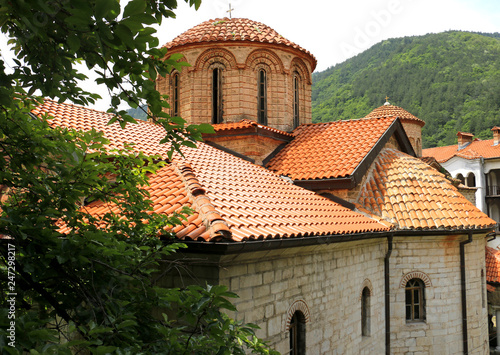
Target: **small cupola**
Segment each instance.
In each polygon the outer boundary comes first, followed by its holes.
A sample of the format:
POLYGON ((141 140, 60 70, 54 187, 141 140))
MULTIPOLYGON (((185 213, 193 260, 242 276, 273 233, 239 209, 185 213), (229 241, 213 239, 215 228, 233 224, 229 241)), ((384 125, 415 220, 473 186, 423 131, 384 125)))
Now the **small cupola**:
POLYGON ((458 150, 460 150, 464 148, 468 145, 473 141, 473 134, 465 132, 459 132, 457 133, 458 141, 458 150))

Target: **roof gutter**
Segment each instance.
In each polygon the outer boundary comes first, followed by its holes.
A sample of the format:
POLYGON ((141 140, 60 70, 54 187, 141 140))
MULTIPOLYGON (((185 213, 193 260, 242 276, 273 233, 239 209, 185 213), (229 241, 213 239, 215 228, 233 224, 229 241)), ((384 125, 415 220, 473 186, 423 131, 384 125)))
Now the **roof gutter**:
POLYGON ((471 243, 473 240, 473 233, 469 231, 467 240, 460 242, 460 265, 461 287, 462 315, 462 324, 463 352, 465 355, 468 354, 468 334, 467 311, 467 300, 466 281, 465 258, 465 245, 471 243))
POLYGON ((187 245, 187 252, 197 252, 207 254, 214 254, 227 255, 248 252, 262 251, 279 249, 305 246, 330 244, 363 240, 372 239, 383 238, 387 236, 389 232, 368 232, 345 235, 332 235, 294 238, 255 240, 240 242, 211 242, 189 241, 176 241, 187 245))
POLYGON ((469 235, 486 233, 493 228, 483 228, 485 229, 463 230, 430 230, 426 231, 420 230, 403 231, 399 230, 395 231, 371 232, 367 232, 343 235, 331 235, 300 237, 293 237, 276 239, 249 240, 240 242, 230 241, 219 241, 215 242, 199 241, 188 241, 178 240, 169 242, 182 243, 188 246, 184 251, 187 252, 227 255, 249 252, 262 251, 286 248, 316 245, 339 243, 363 240, 391 237, 415 237, 443 235, 450 235, 465 234, 469 235))
POLYGON ((384 258, 384 278, 385 300, 385 341, 386 355, 390 355, 391 351, 390 341, 391 329, 391 324, 390 319, 391 315, 390 308, 390 257, 392 253, 393 247, 393 235, 387 235, 387 243, 388 245, 387 252, 384 258))

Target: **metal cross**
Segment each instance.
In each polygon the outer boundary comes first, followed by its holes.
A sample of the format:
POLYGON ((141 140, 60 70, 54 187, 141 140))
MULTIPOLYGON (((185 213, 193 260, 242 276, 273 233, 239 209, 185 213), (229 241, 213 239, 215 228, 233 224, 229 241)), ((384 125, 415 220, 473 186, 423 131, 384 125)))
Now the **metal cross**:
POLYGON ((389 97, 387 95, 385 98, 387 102, 389 98, 389 97))
POLYGON ((231 4, 229 2, 229 10, 225 12, 228 12, 231 20, 232 17, 232 11, 234 11, 234 8, 231 8, 231 4))

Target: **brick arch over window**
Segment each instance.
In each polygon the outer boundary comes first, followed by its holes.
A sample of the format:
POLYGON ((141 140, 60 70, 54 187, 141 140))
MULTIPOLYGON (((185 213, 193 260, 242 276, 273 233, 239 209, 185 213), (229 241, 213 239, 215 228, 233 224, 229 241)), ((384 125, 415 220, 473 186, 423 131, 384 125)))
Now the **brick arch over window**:
POLYGON ((426 287, 430 287, 432 286, 431 281, 428 275, 423 272, 419 271, 413 271, 404 275, 402 279, 401 278, 400 286, 401 288, 405 288, 408 281, 412 279, 419 279, 423 281, 425 286, 426 287))
POLYGON ((195 70, 204 70, 209 68, 215 63, 220 63, 227 69, 231 69, 236 68, 237 64, 236 60, 233 54, 229 50, 221 48, 213 48, 205 51, 200 55, 198 57, 194 66, 195 70))
POLYGON ((262 63, 266 64, 271 70, 272 73, 279 73, 284 74, 285 72, 283 64, 280 58, 273 52, 269 50, 262 49, 258 49, 251 52, 247 57, 245 63, 245 68, 255 69, 262 63))
POLYGON ((365 287, 369 289, 371 297, 372 295, 373 297, 373 287, 371 282, 369 279, 365 279, 363 282, 359 292, 359 300, 363 299, 362 298, 363 291, 365 288, 365 287))
POLYGON ((297 310, 301 311, 305 318, 305 323, 309 323, 310 321, 310 315, 308 307, 304 300, 297 300, 290 306, 287 312, 286 327, 285 331, 286 330, 287 332, 290 328, 291 319, 297 310))
POLYGON ((292 60, 291 65, 291 72, 297 72, 303 81, 304 80, 308 85, 312 85, 312 80, 311 75, 306 65, 303 60, 297 57, 296 57, 292 60))

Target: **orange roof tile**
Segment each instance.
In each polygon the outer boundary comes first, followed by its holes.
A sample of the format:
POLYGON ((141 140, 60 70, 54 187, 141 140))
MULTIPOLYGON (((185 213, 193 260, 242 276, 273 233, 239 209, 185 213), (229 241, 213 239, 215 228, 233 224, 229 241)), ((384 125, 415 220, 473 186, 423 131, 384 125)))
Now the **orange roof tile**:
POLYGON ((458 144, 448 146, 423 149, 422 154, 423 156, 435 158, 439 163, 445 162, 454 157, 458 157, 470 160, 482 158, 488 159, 489 158, 500 158, 500 145, 494 145, 494 139, 489 140, 475 140, 462 149, 458 150, 458 144))
POLYGON ((485 251, 486 273, 486 280, 487 282, 500 284, 500 251, 496 249, 487 246, 485 251))
MULTIPOLYGON (((390 230, 387 226, 348 209, 326 198, 288 182, 262 167, 258 166, 202 143, 198 143, 198 149, 187 148, 183 149, 184 157, 175 156, 171 164, 163 168, 155 175, 151 177, 150 186, 146 187, 150 194, 155 212, 168 214, 184 205, 193 207, 196 213, 174 230, 179 238, 184 239, 214 241, 225 239, 240 241, 251 239, 299 237, 329 235, 338 235, 390 230)), ((59 104, 48 99, 43 106, 37 108, 36 113, 48 112, 55 117, 50 121, 52 125, 85 130, 92 128, 104 132, 105 137, 110 140, 110 147, 120 147, 126 142, 135 142, 134 149, 143 151, 147 154, 159 154, 166 158, 169 146, 157 144, 164 136, 163 128, 141 120, 136 124, 130 124, 123 130, 116 124, 106 125, 112 115, 69 104, 59 104)), ((98 214, 110 207, 96 203, 86 207, 93 213, 98 214)))
POLYGON ((386 102, 387 103, 375 109, 368 114, 365 118, 371 118, 394 117, 399 117, 403 121, 413 121, 417 123, 423 127, 425 124, 425 122, 407 111, 398 106, 392 105, 386 102))
POLYGON ((276 133, 290 137, 293 137, 293 134, 271 127, 263 125, 255 121, 247 119, 242 119, 241 121, 235 122, 228 122, 217 124, 212 125, 215 131, 215 132, 230 131, 245 129, 257 128, 271 132, 276 133))
POLYGON ((384 148, 370 170, 367 174, 368 178, 361 188, 358 203, 374 213, 381 211, 380 215, 400 229, 426 230, 435 229, 462 229, 489 228, 495 226, 496 222, 491 219, 479 210, 462 195, 458 191, 443 175, 419 159, 394 149, 384 148), (371 196, 377 193, 380 199, 374 200, 371 196))
POLYGON ((299 50, 309 56, 313 63, 313 71, 317 62, 314 56, 308 51, 280 35, 276 31, 265 24, 244 18, 226 18, 228 17, 209 20, 197 25, 178 36, 163 46, 169 49, 190 44, 217 42, 253 42, 266 43, 284 46, 299 50))
POLYGON ((338 178, 350 176, 367 155, 375 146, 381 137, 395 121, 395 116, 385 118, 348 120, 325 123, 301 125, 293 133, 297 136, 266 165, 269 169, 279 174, 288 176, 294 180, 305 180, 338 178))

